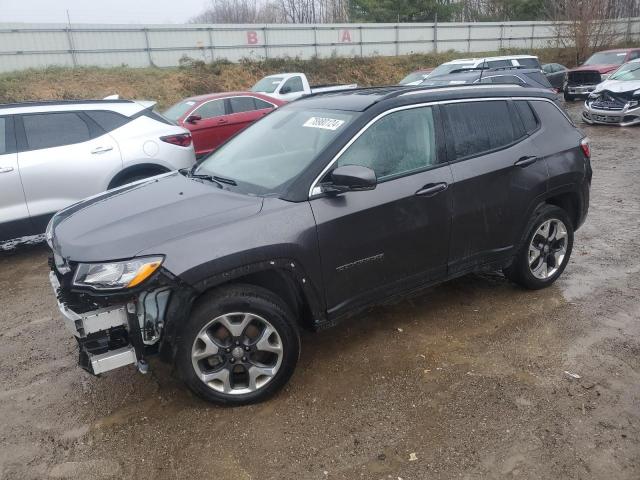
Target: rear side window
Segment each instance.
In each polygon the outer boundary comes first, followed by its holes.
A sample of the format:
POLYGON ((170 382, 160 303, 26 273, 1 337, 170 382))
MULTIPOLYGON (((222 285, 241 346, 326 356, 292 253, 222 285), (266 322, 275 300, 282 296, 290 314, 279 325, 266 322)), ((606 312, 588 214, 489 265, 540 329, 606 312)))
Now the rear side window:
POLYGON ((28 148, 31 150, 56 147, 88 141, 91 137, 90 130, 87 124, 78 114, 70 112, 59 113, 24 115, 22 117, 28 148))
POLYGON ((274 105, 261 99, 255 98, 254 99, 256 105, 256 109, 260 110, 265 109, 269 109, 274 108, 274 105))
POLYGON ((514 101, 514 105, 523 123, 524 128, 526 133, 530 134, 535 131, 538 127, 538 121, 530 105, 527 101, 514 101))
POLYGON ((229 99, 231 107, 231 113, 239 113, 251 111, 256 110, 255 103, 253 97, 233 97, 229 99))
POLYGON ((444 105, 442 109, 445 125, 445 129, 450 139, 451 156, 456 160, 467 158, 505 147, 513 143, 521 134, 517 131, 512 121, 512 117, 506 101, 499 100, 459 103, 444 105))
POLYGON ((540 69, 541 67, 539 62, 538 59, 530 58, 520 58, 522 59, 517 59, 517 61, 520 65, 525 66, 529 68, 535 68, 540 69))
POLYGON ((88 110, 90 111, 85 111, 86 115, 90 117, 94 121, 106 132, 109 132, 116 129, 125 124, 129 122, 129 118, 123 115, 119 114, 115 112, 107 111, 92 111, 88 110))
POLYGON ((524 74, 531 79, 538 84, 539 84, 547 88, 552 88, 552 87, 545 75, 540 72, 529 72, 524 74))

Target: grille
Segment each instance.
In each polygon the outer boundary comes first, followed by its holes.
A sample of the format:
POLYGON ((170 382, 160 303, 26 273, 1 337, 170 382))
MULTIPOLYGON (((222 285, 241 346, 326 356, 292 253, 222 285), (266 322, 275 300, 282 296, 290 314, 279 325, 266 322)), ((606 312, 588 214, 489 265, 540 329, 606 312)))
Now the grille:
POLYGON ((619 111, 623 109, 628 101, 624 94, 615 94, 608 91, 604 91, 598 98, 591 103, 592 108, 603 110, 619 111))
POLYGON ((601 82, 601 77, 599 72, 595 71, 579 71, 575 72, 568 72, 568 85, 593 85, 597 84, 601 82))

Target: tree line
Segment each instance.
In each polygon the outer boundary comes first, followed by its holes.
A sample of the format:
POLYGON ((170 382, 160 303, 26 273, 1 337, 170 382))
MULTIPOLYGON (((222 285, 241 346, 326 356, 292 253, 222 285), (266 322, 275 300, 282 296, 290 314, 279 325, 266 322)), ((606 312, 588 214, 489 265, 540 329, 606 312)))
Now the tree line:
POLYGON ((358 22, 400 22, 501 21, 572 20, 579 16, 596 16, 600 19, 633 17, 640 16, 640 0, 211 0, 207 8, 201 13, 190 20, 194 23, 292 23, 296 24, 358 22))

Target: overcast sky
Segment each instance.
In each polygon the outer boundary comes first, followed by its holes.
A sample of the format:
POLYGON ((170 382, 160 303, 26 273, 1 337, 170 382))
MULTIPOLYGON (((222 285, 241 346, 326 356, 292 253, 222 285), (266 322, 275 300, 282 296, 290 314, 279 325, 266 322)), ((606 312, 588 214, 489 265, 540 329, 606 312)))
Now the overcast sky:
POLYGON ((198 14, 209 4, 208 0, 0 0, 0 22, 66 23, 66 10, 68 9, 72 23, 184 23, 190 18, 198 14))

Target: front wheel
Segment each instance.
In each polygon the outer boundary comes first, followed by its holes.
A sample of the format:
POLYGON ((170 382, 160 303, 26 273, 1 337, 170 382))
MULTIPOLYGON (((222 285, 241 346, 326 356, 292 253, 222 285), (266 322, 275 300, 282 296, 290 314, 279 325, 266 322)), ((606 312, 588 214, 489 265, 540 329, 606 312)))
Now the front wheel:
POLYGON ((300 352, 300 340, 293 316, 287 306, 278 297, 267 290, 249 285, 238 285, 224 288, 205 297, 198 302, 179 340, 176 358, 177 369, 181 377, 190 389, 206 400, 220 404, 239 405, 259 402, 271 396, 286 383, 294 371, 300 352))
POLYGON ((504 272, 507 278, 528 289, 537 289, 544 288, 552 284, 563 272, 569 260, 573 245, 574 234, 571 220, 563 209, 550 205, 545 205, 537 214, 529 226, 526 237, 512 263, 504 272))
POLYGON ((571 102, 575 100, 575 95, 570 94, 565 90, 563 93, 564 100, 568 102, 571 102))

